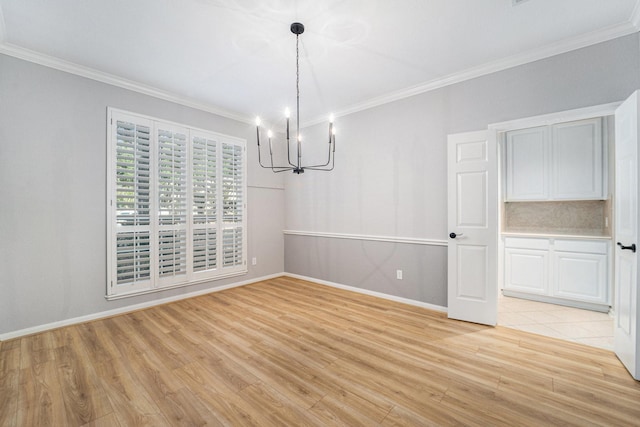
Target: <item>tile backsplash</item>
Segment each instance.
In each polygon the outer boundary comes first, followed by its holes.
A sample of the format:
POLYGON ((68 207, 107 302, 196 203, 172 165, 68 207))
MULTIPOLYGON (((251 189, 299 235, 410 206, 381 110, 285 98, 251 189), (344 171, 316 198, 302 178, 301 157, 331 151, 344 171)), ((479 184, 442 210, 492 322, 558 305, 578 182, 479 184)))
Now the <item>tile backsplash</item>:
POLYGON ((610 236, 610 201, 596 200, 594 201, 562 201, 540 202, 518 202, 504 203, 503 218, 503 232, 519 232, 547 234, 551 233, 596 236, 610 236))

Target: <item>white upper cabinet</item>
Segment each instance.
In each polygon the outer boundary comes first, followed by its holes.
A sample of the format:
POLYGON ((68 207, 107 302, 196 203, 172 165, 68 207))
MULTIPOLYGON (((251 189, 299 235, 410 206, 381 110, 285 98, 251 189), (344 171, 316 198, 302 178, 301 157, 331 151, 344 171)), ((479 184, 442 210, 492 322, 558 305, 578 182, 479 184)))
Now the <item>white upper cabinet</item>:
POLYGON ((520 200, 547 200, 549 196, 549 185, 548 181, 549 173, 549 158, 548 127, 538 127, 507 132, 506 145, 507 160, 506 165, 506 190, 507 200, 513 201, 520 200))
POLYGON ((606 199, 606 187, 605 183, 606 169, 601 118, 590 119, 506 132, 506 171, 505 178, 506 186, 505 201, 580 200, 595 200, 606 199))
POLYGON ((555 200, 597 199, 603 198, 603 151, 601 118, 559 124, 552 126, 552 151, 551 155, 552 171, 552 181, 551 198, 555 200))

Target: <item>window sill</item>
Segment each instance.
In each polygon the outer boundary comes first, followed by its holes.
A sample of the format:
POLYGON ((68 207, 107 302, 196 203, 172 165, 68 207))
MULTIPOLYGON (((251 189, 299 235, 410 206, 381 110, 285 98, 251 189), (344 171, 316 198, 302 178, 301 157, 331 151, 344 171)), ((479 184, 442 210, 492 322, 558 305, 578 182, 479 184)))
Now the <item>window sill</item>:
POLYGON ((212 282, 228 278, 248 274, 248 268, 243 270, 237 271, 213 277, 205 278, 193 281, 181 283, 169 286, 165 286, 151 289, 147 289, 115 294, 109 295, 105 295, 105 300, 112 301, 132 297, 148 294, 156 293, 168 290, 174 289, 210 282, 212 282))

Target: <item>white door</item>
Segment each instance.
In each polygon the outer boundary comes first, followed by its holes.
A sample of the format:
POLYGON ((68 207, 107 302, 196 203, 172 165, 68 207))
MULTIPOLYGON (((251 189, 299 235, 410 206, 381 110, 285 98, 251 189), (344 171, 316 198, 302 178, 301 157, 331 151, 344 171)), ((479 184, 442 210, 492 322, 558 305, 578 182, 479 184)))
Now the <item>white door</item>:
POLYGON ((638 234, 638 124, 639 100, 637 91, 617 109, 615 115, 615 171, 616 176, 615 205, 615 240, 616 244, 614 257, 615 267, 614 310, 615 314, 614 327, 614 349, 616 354, 635 379, 640 379, 640 352, 638 348, 638 280, 637 269, 639 253, 635 250, 638 234))
POLYGON ((497 314, 497 155, 495 138, 490 138, 487 131, 448 135, 448 223, 449 227, 448 262, 448 317, 455 319, 491 325, 496 325, 497 314))

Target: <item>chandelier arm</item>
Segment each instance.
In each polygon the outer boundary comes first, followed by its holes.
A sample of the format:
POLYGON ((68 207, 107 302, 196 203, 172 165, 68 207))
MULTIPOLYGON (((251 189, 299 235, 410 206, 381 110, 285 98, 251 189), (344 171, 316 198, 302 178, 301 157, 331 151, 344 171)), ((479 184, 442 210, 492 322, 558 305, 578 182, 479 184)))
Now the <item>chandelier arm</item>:
POLYGON ((257 148, 258 154, 259 164, 262 168, 266 168, 267 169, 272 168, 272 166, 266 166, 262 164, 261 159, 260 141, 259 138, 259 130, 257 130, 257 148))
POLYGON ((273 163, 273 155, 271 143, 271 140, 269 140, 270 144, 269 143, 270 156, 271 164, 271 168, 274 173, 285 172, 283 171, 293 170, 294 168, 292 164, 291 166, 293 167, 283 166, 274 166, 273 163))
POLYGON ((318 171, 332 171, 334 168, 334 162, 333 164, 332 162, 331 167, 327 168, 315 167, 311 167, 307 166, 303 168, 306 169, 318 171))
POLYGON ((335 163, 335 153, 334 155, 329 157, 331 157, 331 164, 330 168, 327 168, 328 164, 327 165, 311 166, 306 166, 305 168, 307 169, 319 171, 331 171, 334 169, 335 163))
POLYGON ((272 166, 266 165, 266 166, 260 163, 261 168, 270 169, 274 172, 279 172, 283 171, 292 170, 294 169, 294 167, 282 166, 272 166), (275 170, 277 169, 283 169, 281 170, 275 170))
MULTIPOLYGON (((287 144, 287 158, 289 165, 295 168, 297 166, 291 162, 290 149, 290 141, 288 137, 287 138, 286 142, 287 144)), ((288 128, 287 130, 287 135, 288 133, 288 128)), ((288 127, 288 124, 287 125, 288 127)))
POLYGON ((291 171, 295 171, 297 169, 293 167, 288 167, 278 170, 273 170, 274 173, 278 173, 291 171))
MULTIPOLYGON (((263 165, 261 159, 261 152, 259 142, 258 144, 258 152, 259 164, 262 168, 269 169, 276 173, 286 171, 292 170, 296 167, 292 164, 291 167, 285 166, 273 166, 272 152, 271 155, 271 165, 263 165), (275 169, 280 169, 278 170, 275 169)), ((259 138, 259 134, 258 132, 258 136, 259 138)))
POLYGON ((320 168, 328 166, 331 162, 333 157, 334 158, 335 158, 335 135, 332 135, 333 141, 330 137, 329 143, 329 147, 328 156, 326 163, 322 164, 313 165, 307 166, 302 166, 305 168, 320 168), (333 152, 333 156, 332 155, 333 152))

